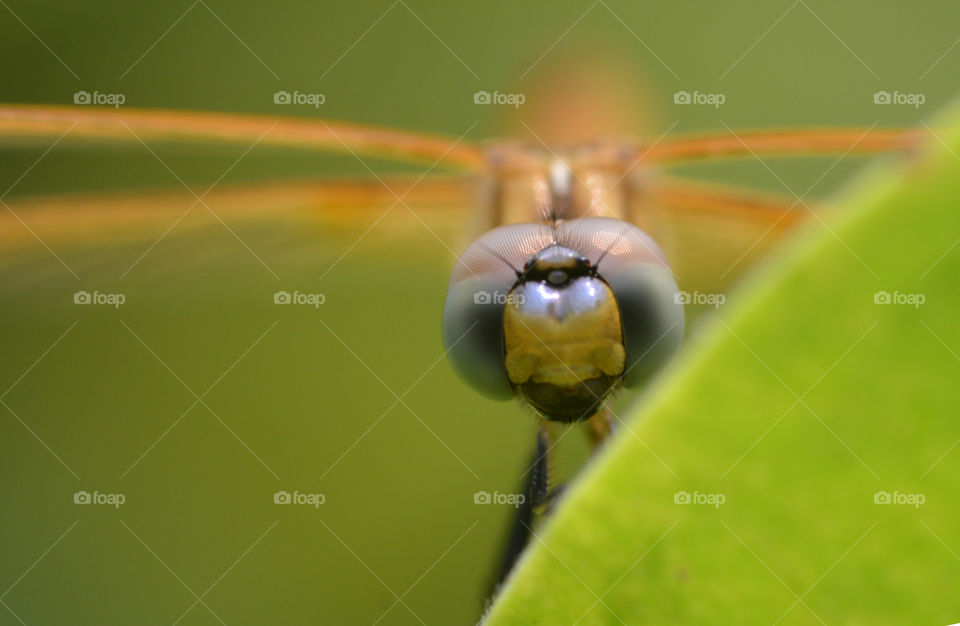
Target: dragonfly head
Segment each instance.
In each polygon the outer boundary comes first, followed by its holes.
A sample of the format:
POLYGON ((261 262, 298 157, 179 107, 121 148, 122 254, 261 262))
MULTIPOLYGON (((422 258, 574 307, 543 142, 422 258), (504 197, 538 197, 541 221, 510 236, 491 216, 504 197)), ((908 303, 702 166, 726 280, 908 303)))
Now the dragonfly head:
POLYGON ((683 309, 673 277, 659 248, 646 234, 630 224, 609 218, 585 218, 552 224, 516 224, 498 228, 484 235, 467 249, 454 269, 445 304, 443 330, 444 340, 452 365, 467 382, 488 396, 503 399, 519 396, 547 419, 566 422, 585 420, 600 410, 608 395, 621 385, 636 387, 650 378, 673 355, 683 335, 683 309))

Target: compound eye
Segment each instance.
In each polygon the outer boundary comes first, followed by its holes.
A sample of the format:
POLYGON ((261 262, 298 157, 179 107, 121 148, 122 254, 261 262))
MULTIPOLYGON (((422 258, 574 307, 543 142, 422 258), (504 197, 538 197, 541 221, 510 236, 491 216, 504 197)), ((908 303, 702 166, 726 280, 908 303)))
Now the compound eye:
POLYGON ((621 319, 626 359, 623 383, 628 387, 638 387, 660 370, 679 348, 684 333, 684 312, 675 280, 662 252, 653 240, 640 229, 630 224, 610 218, 583 218, 563 224, 558 230, 558 242, 578 252, 588 259, 599 275, 610 287, 616 300, 621 319))
POLYGON ((527 262, 535 255, 553 243, 553 235, 549 226, 536 224, 515 224, 494 229, 473 243, 463 254, 454 268, 449 285, 444 306, 442 330, 444 345, 449 360, 460 377, 478 391, 491 398, 503 400, 513 398, 514 392, 506 373, 504 347, 504 309, 511 290, 527 262))

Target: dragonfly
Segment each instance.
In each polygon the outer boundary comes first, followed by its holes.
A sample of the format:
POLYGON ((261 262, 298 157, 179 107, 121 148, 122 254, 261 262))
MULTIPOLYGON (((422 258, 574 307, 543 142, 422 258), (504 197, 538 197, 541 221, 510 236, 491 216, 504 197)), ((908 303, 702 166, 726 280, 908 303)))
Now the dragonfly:
MULTIPOLYGON (((551 455, 563 426, 582 423, 596 449, 620 424, 608 401, 622 389, 641 388, 661 371, 681 345, 695 294, 714 294, 737 280, 791 230, 816 215, 801 199, 684 178, 670 172, 678 166, 707 161, 907 152, 923 139, 914 129, 812 128, 776 129, 661 136, 654 139, 603 138, 574 145, 553 146, 537 141, 469 141, 431 134, 327 119, 159 110, 112 109, 0 104, 0 141, 69 137, 103 142, 267 145, 428 164, 454 173, 401 180, 345 180, 299 185, 266 183, 237 192, 248 205, 289 206, 306 203, 332 214, 362 204, 384 189, 411 206, 438 202, 472 211, 470 244, 455 263, 446 296, 436 294, 447 358, 460 377, 477 392, 497 400, 518 400, 532 412, 539 427, 522 504, 510 533, 496 580, 505 580, 530 538, 535 519, 550 509, 563 488, 549 484, 551 455)), ((107 202, 100 197, 85 207, 72 206, 49 219, 62 227, 75 228, 107 202)))

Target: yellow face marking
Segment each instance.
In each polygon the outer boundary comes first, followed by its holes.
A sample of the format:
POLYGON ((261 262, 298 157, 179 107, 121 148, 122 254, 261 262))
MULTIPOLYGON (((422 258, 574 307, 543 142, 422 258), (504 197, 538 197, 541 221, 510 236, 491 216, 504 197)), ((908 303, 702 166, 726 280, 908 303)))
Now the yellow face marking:
POLYGON ((505 363, 509 379, 514 384, 521 384, 529 381, 537 383, 550 383, 562 386, 574 386, 583 381, 603 375, 617 376, 623 373, 625 365, 625 355, 619 311, 612 293, 607 285, 603 285, 596 306, 586 311, 567 315, 562 320, 554 316, 529 314, 513 299, 508 299, 504 315, 505 363))

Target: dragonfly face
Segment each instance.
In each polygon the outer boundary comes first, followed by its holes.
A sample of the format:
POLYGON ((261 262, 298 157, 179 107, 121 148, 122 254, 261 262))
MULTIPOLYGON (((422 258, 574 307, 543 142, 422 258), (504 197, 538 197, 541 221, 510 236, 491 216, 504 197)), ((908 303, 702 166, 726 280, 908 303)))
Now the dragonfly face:
POLYGON ((526 266, 515 287, 511 290, 504 311, 504 353, 507 375, 518 394, 540 413, 555 421, 577 421, 590 417, 619 380, 625 369, 625 353, 620 314, 613 293, 587 258, 567 247, 553 244, 536 255, 526 266))
POLYGON ((585 420, 599 411, 608 395, 621 384, 637 387, 663 366, 679 346, 683 333, 683 308, 677 297, 677 287, 663 254, 652 239, 635 226, 612 218, 588 217, 547 223, 506 225, 488 233, 469 246, 454 269, 445 302, 443 335, 452 365, 467 382, 486 395, 501 399, 519 396, 548 420, 566 422, 585 420))

